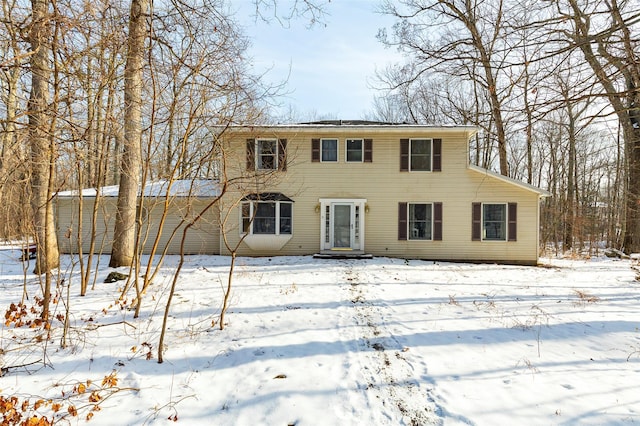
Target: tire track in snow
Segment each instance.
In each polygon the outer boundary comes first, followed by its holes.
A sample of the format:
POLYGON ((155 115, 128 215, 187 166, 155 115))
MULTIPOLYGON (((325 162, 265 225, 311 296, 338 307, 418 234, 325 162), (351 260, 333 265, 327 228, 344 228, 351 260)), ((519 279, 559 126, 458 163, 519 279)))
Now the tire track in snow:
POLYGON ((402 419, 402 423, 408 425, 424 425, 442 423, 437 414, 437 407, 425 389, 420 389, 418 382, 413 377, 414 368, 403 355, 409 348, 404 348, 387 327, 382 312, 385 305, 381 302, 375 304, 367 299, 367 289, 366 284, 361 283, 359 275, 354 269, 352 263, 346 265, 345 278, 353 310, 353 319, 361 333, 357 337, 361 343, 358 348, 360 374, 366 382, 363 391, 371 399, 371 395, 386 409, 394 412, 388 420, 402 419))

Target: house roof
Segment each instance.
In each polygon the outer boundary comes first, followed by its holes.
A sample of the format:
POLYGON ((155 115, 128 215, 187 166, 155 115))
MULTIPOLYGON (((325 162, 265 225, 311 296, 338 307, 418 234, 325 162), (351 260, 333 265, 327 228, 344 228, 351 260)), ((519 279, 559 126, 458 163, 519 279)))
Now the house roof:
POLYGON ((297 123, 303 125, 320 125, 343 126, 348 126, 359 125, 363 126, 378 125, 392 126, 396 125, 407 125, 408 123, 385 122, 381 121, 361 120, 320 120, 318 121, 307 122, 297 123))
POLYGON ((323 120, 311 122, 286 124, 277 124, 235 125, 225 128, 233 132, 254 132, 279 130, 284 131, 309 132, 340 130, 339 131, 353 132, 392 133, 405 133, 409 130, 415 132, 466 133, 469 138, 476 134, 478 130, 477 126, 465 125, 432 125, 397 123, 360 120, 323 120))
POLYGON ((293 202, 293 200, 285 195, 281 193, 277 192, 265 192, 261 193, 257 193, 249 194, 247 196, 243 197, 242 201, 282 201, 293 202))
MULTIPOLYGON (((166 196, 168 188, 171 183, 169 194, 170 197, 186 197, 191 196, 203 198, 219 196, 220 192, 218 181, 212 180, 176 180, 172 181, 160 180, 162 181, 148 182, 144 188, 144 197, 161 197, 166 196)), ((61 191, 56 194, 60 198, 71 198, 78 197, 80 193, 87 198, 96 197, 99 191, 100 196, 105 197, 117 197, 119 192, 119 185, 100 187, 99 189, 87 188, 80 191, 76 190, 61 191)))
POLYGON ((508 177, 481 167, 475 165, 469 164, 467 168, 473 171, 505 182, 511 184, 518 186, 526 190, 536 193, 541 197, 549 197, 552 195, 547 191, 519 180, 508 177))

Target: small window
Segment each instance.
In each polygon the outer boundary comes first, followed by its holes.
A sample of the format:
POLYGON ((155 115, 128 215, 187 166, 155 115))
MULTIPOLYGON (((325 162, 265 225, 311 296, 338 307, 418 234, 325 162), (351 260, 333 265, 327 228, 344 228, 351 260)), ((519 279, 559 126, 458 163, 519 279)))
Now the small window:
POLYGON ((363 162, 363 139, 346 139, 346 162, 363 162))
POLYGON ((246 233, 250 232, 251 226, 251 221, 252 217, 251 210, 251 204, 249 203, 243 203, 242 206, 242 233, 246 233))
POLYGON ((292 234, 292 203, 279 203, 279 234, 292 234))
POLYGON ((330 209, 331 211, 330 205, 326 205, 325 212, 325 243, 328 244, 330 243, 330 226, 331 222, 330 209))
POLYGON ((410 139, 409 143, 410 145, 409 149, 410 159, 410 171, 431 171, 431 161, 432 143, 431 139, 410 139))
POLYGON ((337 162, 338 160, 337 154, 338 150, 338 139, 321 139, 321 162, 337 162))
POLYGON ((243 203, 241 208, 242 220, 242 232, 253 234, 269 234, 273 235, 292 234, 292 203, 276 201, 278 202, 249 202, 243 203))
POLYGON ((408 238, 411 240, 432 240, 432 219, 433 215, 432 204, 426 204, 408 203, 408 229, 409 227, 408 238))
POLYGON ((276 139, 258 139, 256 142, 256 165, 258 170, 276 170, 278 167, 278 144, 276 139))
POLYGON ((483 239, 489 241, 506 241, 507 237, 507 213, 506 204, 483 204, 483 216, 482 220, 483 232, 483 239))

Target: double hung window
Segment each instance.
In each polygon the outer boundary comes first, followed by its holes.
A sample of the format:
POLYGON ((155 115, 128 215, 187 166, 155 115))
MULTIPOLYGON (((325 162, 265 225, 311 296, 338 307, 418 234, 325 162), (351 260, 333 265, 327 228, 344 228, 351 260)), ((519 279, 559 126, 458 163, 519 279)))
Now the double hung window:
POLYGON ((247 170, 275 170, 286 171, 287 160, 286 159, 286 153, 287 139, 247 139, 247 170))
POLYGON ((363 139, 346 139, 346 162, 363 162, 363 139))
POLYGON ((432 204, 426 204, 408 203, 408 230, 409 228, 408 238, 412 240, 432 240, 432 204))
POLYGON ((400 171, 419 171, 438 172, 442 171, 442 139, 417 138, 411 139, 400 139, 400 171))
POLYGON ((472 240, 479 241, 517 241, 517 203, 472 203, 472 240))
POLYGON ((338 139, 321 139, 321 162, 338 162, 338 139))
POLYGON ((506 204, 483 204, 483 239, 490 241, 505 241, 507 236, 507 219, 506 204))
POLYGON ((272 170, 277 169, 277 140, 260 140, 260 138, 257 142, 257 169, 264 170, 272 170))
POLYGON ((418 240, 441 241, 443 238, 443 203, 439 202, 427 203, 414 203, 400 202, 398 205, 398 240, 418 240))
POLYGON ((431 171, 431 139, 410 139, 410 171, 431 171))

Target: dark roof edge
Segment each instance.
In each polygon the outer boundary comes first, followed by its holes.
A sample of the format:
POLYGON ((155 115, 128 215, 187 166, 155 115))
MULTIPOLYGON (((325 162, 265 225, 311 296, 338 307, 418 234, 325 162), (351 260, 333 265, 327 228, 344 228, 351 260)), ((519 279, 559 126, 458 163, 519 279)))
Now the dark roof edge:
POLYGON ((296 124, 305 125, 321 125, 340 126, 344 125, 351 126, 360 126, 373 125, 382 126, 387 125, 391 126, 398 125, 406 125, 411 123, 404 122, 400 123, 396 122, 388 122, 365 120, 318 120, 320 121, 302 122, 296 124))

